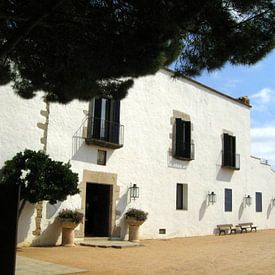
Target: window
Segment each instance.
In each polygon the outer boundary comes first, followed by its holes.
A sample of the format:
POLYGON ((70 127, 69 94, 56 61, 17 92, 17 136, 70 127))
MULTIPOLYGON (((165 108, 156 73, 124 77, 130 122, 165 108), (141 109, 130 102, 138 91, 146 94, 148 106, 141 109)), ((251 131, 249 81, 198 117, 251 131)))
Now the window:
POLYGON ((96 144, 102 146, 113 148, 118 148, 122 147, 123 137, 123 127, 120 123, 120 100, 115 100, 104 98, 97 98, 93 101, 90 120, 89 125, 89 133, 88 137, 86 141, 89 144, 96 144))
POLYGON ((228 167, 238 169, 240 168, 239 154, 236 154, 236 137, 225 133, 223 136, 223 164, 222 162, 223 167, 228 167))
POLYGON ((191 122, 189 121, 185 121, 179 118, 176 118, 175 123, 175 133, 173 150, 174 152, 174 157, 179 159, 186 160, 190 160, 194 159, 193 149, 193 145, 191 142, 191 122))
POLYGON ((256 212, 262 212, 262 193, 260 192, 256 192, 255 198, 256 200, 256 212))
POLYGON ((225 212, 232 212, 232 189, 225 189, 225 212))
POLYGON ((98 150, 97 157, 97 164, 100 165, 106 165, 106 158, 107 152, 103 150, 98 150))
POLYGON ((179 210, 187 210, 188 208, 188 185, 186 184, 182 184, 178 183, 177 185, 176 196, 176 209, 179 210))

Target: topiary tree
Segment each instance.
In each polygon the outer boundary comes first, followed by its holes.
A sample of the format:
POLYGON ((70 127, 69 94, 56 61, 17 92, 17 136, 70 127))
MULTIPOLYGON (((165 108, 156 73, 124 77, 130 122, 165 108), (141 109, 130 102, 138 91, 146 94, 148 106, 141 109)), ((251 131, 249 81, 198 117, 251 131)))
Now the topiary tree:
POLYGON ((79 193, 78 184, 78 175, 70 170, 71 165, 68 163, 63 163, 59 161, 54 161, 47 155, 41 151, 26 150, 23 152, 19 152, 10 160, 6 161, 4 166, 0 169, 0 184, 21 184, 19 217, 27 200, 32 204, 45 200, 49 201, 52 205, 59 201, 65 201, 68 195, 74 195, 79 193))

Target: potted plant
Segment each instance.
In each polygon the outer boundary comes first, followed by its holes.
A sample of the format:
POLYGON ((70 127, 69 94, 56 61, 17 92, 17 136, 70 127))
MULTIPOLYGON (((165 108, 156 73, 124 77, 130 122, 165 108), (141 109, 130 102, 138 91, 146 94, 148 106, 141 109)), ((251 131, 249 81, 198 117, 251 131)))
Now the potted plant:
POLYGON ((143 210, 131 208, 125 214, 126 221, 129 226, 129 241, 134 242, 139 242, 139 229, 140 225, 142 225, 147 218, 148 214, 149 213, 144 212, 143 210))
POLYGON ((57 217, 61 222, 62 224, 62 245, 65 246, 74 246, 74 230, 79 224, 83 222, 83 220, 84 214, 76 210, 64 209, 60 211, 57 217))

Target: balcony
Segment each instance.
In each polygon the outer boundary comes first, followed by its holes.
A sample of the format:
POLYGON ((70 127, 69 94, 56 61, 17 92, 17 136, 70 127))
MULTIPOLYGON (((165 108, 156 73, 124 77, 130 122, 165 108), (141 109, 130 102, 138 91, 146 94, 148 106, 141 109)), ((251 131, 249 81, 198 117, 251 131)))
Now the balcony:
POLYGON ((173 154, 174 158, 187 161, 194 160, 195 152, 195 146, 193 142, 185 142, 181 140, 176 140, 173 154))
POLYGON ((227 168, 228 168, 236 170, 240 170, 240 154, 235 154, 229 151, 222 151, 222 167, 227 168))
POLYGON ((124 126, 118 123, 112 121, 108 121, 103 119, 94 117, 90 117, 89 119, 88 126, 88 132, 87 136, 85 140, 86 144, 91 145, 91 144, 109 148, 113 149, 117 149, 123 147, 124 130, 124 126))

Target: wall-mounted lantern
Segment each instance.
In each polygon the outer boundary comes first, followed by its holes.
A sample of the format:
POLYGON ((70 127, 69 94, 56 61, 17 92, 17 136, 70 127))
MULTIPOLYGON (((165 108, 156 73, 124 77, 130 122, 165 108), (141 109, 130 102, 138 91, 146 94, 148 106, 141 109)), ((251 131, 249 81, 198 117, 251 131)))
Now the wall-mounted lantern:
POLYGON ((250 195, 246 195, 248 196, 245 196, 245 204, 249 206, 252 204, 252 197, 250 195))
POLYGON ((273 197, 271 201, 272 201, 272 205, 275 206, 275 197, 273 197))
POLYGON ((136 198, 139 198, 139 187, 135 184, 134 184, 130 186, 130 202, 133 198, 134 201, 136 198))
POLYGON ((209 203, 214 204, 216 201, 216 195, 213 191, 210 193, 208 193, 208 199, 209 203))

